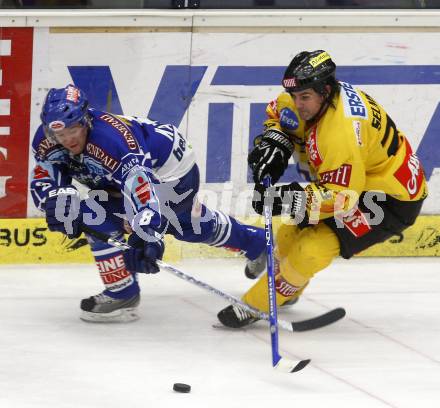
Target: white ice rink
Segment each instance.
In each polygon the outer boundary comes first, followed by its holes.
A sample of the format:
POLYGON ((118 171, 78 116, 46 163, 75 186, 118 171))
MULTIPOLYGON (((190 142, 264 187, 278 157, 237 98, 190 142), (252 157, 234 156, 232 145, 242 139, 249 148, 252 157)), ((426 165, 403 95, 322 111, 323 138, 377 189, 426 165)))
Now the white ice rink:
MULTIPOLYGON (((312 407, 359 408, 363 407, 440 408, 440 260, 434 258, 404 259, 372 259, 338 260, 328 270, 318 274, 298 304, 279 314, 285 320, 305 319, 338 306, 346 307, 347 318, 331 326, 311 332, 292 334, 280 331, 280 354, 286 357, 312 358, 311 364, 302 371, 294 374, 283 374, 272 370, 270 340, 266 323, 260 322, 247 330, 233 331, 212 328, 218 311, 226 305, 223 300, 164 271, 154 276, 140 276, 143 297, 140 308, 141 318, 138 322, 116 325, 85 323, 78 319, 80 299, 102 291, 95 266, 43 266, 33 265, 0 267, 2 294, 0 301, 0 408, 159 408, 166 407, 241 408, 312 407), (174 382, 182 382, 192 385, 191 394, 179 394, 171 390, 174 382)), ((221 260, 206 259, 186 261, 176 265, 184 271, 238 297, 252 282, 244 278, 242 259, 221 260)))

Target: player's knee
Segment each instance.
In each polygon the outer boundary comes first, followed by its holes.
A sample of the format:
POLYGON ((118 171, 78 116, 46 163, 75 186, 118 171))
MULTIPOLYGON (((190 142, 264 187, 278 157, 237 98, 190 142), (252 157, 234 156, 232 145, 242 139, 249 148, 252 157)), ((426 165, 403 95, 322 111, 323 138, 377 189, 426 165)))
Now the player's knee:
POLYGON ((301 231, 297 236, 297 239, 293 242, 288 255, 288 263, 292 269, 306 278, 311 278, 317 272, 327 267, 339 253, 339 243, 336 236, 328 229, 321 227, 311 227, 301 231))
POLYGON ((282 223, 277 231, 275 242, 276 242, 276 253, 278 258, 282 258, 286 257, 291 250, 292 247, 296 241, 297 236, 300 230, 296 225, 286 224, 282 223))

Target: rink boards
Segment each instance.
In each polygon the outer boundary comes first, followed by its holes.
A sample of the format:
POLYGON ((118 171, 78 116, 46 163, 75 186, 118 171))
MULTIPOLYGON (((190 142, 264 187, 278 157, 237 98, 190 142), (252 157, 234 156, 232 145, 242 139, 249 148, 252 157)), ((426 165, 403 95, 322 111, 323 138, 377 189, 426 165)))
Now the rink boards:
MULTIPOLYGON (((71 240, 59 233, 53 233, 48 230, 44 219, 37 218, 31 219, 0 220, 0 245, 1 251, 0 264, 25 263, 92 263, 93 258, 86 240, 83 236, 77 239, 71 240)), ((384 243, 376 245, 359 255, 362 256, 387 257, 412 256, 440 256, 440 216, 426 216, 419 217, 415 225, 404 231, 404 238, 403 242, 398 242, 398 237, 393 238, 384 243)), ((167 235, 166 242, 165 261, 172 262, 190 258, 209 258, 232 257, 238 256, 236 253, 200 244, 189 244, 178 241, 167 235)), ((261 226, 261 219, 254 218, 242 220, 261 226)), ((274 224, 275 230, 280 221, 279 217, 275 217, 274 224)))
MULTIPOLYGON (((298 51, 323 48, 327 50, 338 64, 337 77, 361 88, 377 99, 406 135, 424 166, 429 192, 417 224, 406 232, 406 239, 398 245, 393 240, 370 249, 362 255, 381 256, 437 256, 440 233, 438 218, 440 211, 440 58, 436 50, 440 41, 439 13, 376 12, 368 16, 363 13, 336 11, 331 13, 299 12, 268 12, 252 15, 248 13, 205 13, 196 11, 186 15, 153 13, 91 16, 55 13, 2 17, 0 33, 0 262, 93 262, 84 239, 70 241, 48 231, 29 195, 29 181, 34 163, 29 144, 38 126, 43 98, 50 87, 61 87, 72 82, 84 89, 94 107, 120 114, 146 116, 177 125, 194 149, 201 174, 200 200, 210 207, 244 220, 255 221, 250 203, 253 186, 246 159, 254 137, 261 132, 265 106, 282 90, 280 83, 285 67, 298 51)), ((237 255, 205 246, 185 244, 169 239, 166 256, 170 261, 186 257, 217 257, 237 255)), ((291 162, 282 181, 302 180, 291 162)))
MULTIPOLYGON (((74 27, 74 21, 63 27, 42 26, 42 20, 35 19, 33 27, 1 28, 0 33, 0 218, 40 217, 29 195, 29 179, 34 163, 29 144, 38 126, 42 102, 48 89, 74 83, 85 91, 93 107, 121 114, 145 116, 178 126, 194 149, 200 169, 202 188, 210 206, 238 217, 252 215, 247 194, 253 189, 246 161, 253 138, 261 132, 265 106, 282 91, 280 83, 285 67, 296 53, 305 49, 326 49, 338 64, 337 77, 362 88, 381 103, 401 130, 406 134, 423 165, 428 181, 430 194, 421 211, 425 214, 440 214, 440 140, 438 136, 440 127, 440 59, 436 52, 440 39, 440 27, 381 27, 355 26, 344 20, 344 27, 331 27, 340 23, 330 16, 325 19, 326 27, 299 27, 296 20, 289 21, 277 16, 271 19, 286 25, 268 27, 265 19, 262 26, 242 26, 248 20, 221 20, 222 24, 238 23, 233 27, 218 27, 219 22, 206 17, 183 21, 177 27, 74 27)), ((301 180, 292 162, 282 181, 301 180)), ((45 23, 54 24, 60 20, 54 19, 45 23)))

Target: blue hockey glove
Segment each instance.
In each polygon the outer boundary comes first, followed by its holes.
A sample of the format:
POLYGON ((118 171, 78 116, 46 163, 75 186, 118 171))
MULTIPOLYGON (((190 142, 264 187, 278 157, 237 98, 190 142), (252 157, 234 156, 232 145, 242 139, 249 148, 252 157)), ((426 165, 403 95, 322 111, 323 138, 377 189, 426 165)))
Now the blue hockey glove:
POLYGON ((55 231, 60 232, 66 235, 70 238, 78 238, 81 234, 81 221, 80 198, 78 190, 72 185, 55 188, 49 191, 44 205, 44 209, 46 214, 46 220, 50 231, 55 231))
MULTIPOLYGON (((128 239, 128 243, 131 247, 130 249, 124 252, 124 258, 127 269, 132 272, 143 273, 156 273, 160 271, 157 261, 162 259, 165 247, 162 239, 154 239, 153 234, 150 241, 145 241, 134 232, 133 232, 128 239)), ((154 232, 152 231, 145 231, 148 233, 154 232)))

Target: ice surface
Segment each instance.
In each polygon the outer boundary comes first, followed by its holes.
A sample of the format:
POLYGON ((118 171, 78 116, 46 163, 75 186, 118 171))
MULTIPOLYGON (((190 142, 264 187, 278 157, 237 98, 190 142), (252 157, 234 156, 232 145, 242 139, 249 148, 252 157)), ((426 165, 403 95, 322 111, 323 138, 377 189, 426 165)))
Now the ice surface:
MULTIPOLYGON (((288 358, 312 358, 311 364, 299 373, 283 374, 272 369, 269 332, 264 321, 242 331, 215 329, 216 313, 226 305, 223 300, 164 271, 157 275, 140 277, 143 296, 140 308, 141 320, 126 324, 91 324, 79 320, 79 300, 103 290, 93 265, 25 265, 0 267, 2 294, 0 301, 0 408, 144 408, 148 407, 271 408, 279 407, 372 408, 379 407, 420 408, 440 406, 440 260, 434 258, 402 259, 370 259, 338 260, 316 276, 299 303, 279 315, 286 320, 298 320, 316 315, 338 306, 346 307, 348 317, 334 325, 311 332, 292 334, 280 331, 280 354, 288 358), (178 394, 171 389, 175 381, 192 385, 191 394, 178 394)), ((244 278, 242 259, 186 261, 176 265, 185 272, 239 297, 253 282, 244 278)))

